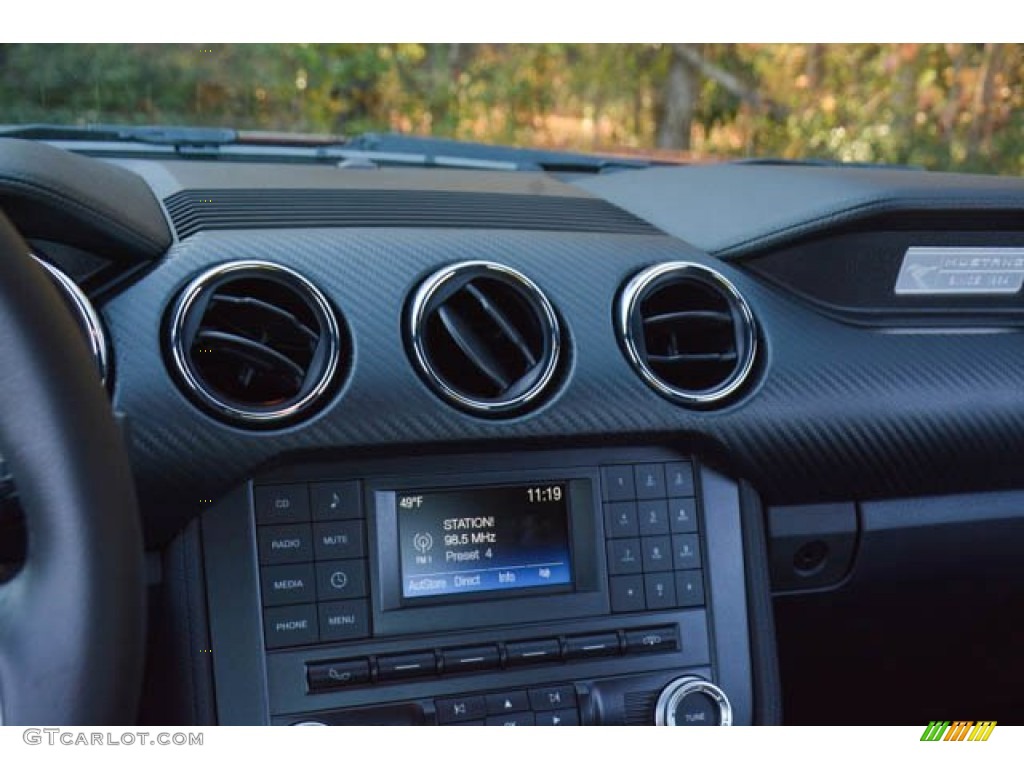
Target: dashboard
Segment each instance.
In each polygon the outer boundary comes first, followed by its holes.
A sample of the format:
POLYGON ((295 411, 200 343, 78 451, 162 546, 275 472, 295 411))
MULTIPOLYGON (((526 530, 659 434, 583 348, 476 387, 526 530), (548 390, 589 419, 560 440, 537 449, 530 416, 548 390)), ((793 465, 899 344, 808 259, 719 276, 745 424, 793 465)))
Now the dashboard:
POLYGON ((1008 720, 1021 713, 1012 689, 1024 673, 1012 650, 1022 622, 1006 613, 1024 579, 1018 555, 1024 536, 1024 417, 1021 277, 1024 273, 1024 181, 900 170, 734 164, 571 174, 85 157, 45 143, 0 141, 0 206, 86 312, 78 310, 126 435, 151 559, 151 643, 143 719, 231 724, 580 725, 895 721, 968 696, 1008 720), (965 649, 1003 670, 1004 683, 983 675, 941 689, 928 665, 965 649), (873 679, 880 670, 907 688, 900 701, 876 701, 873 679))

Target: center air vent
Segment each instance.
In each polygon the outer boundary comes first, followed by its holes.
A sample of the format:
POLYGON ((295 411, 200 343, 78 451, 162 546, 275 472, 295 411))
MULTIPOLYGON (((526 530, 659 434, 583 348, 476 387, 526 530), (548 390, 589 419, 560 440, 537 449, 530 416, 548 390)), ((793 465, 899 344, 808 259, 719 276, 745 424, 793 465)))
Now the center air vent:
POLYGON ((344 344, 336 315, 320 291, 301 275, 272 263, 245 261, 219 265, 195 278, 184 290, 173 308, 170 321, 170 351, 174 368, 190 396, 217 416, 249 426, 273 426, 295 419, 309 410, 329 392, 339 370, 344 344))
POLYGON ((556 374, 562 338, 558 320, 551 303, 534 283, 517 271, 496 263, 477 261, 453 265, 432 275, 416 290, 409 307, 407 333, 413 361, 430 385, 453 404, 472 412, 497 415, 521 410, 540 396, 556 374))
POLYGON ((753 316, 746 302, 729 281, 715 271, 696 263, 674 262, 648 268, 632 279, 625 288, 619 302, 618 329, 627 356, 648 384, 665 397, 690 405, 708 405, 719 402, 737 391, 752 370, 756 353, 756 332, 753 316))

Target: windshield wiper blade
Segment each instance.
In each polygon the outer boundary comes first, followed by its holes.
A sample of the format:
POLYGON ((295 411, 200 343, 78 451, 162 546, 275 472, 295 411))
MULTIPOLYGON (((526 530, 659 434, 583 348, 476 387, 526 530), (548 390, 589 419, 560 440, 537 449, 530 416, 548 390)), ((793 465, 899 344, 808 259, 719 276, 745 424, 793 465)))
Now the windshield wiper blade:
POLYGON ((40 123, 32 124, 0 126, 0 137, 50 141, 109 141, 132 142, 144 144, 199 147, 231 145, 239 141, 238 132, 229 128, 181 126, 127 126, 100 124, 79 126, 40 123))

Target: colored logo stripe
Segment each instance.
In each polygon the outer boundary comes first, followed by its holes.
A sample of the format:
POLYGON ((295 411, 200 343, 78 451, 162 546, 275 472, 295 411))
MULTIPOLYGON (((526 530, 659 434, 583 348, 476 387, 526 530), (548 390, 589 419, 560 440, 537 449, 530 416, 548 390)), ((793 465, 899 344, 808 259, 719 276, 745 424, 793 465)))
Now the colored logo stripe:
POLYGON ((972 721, 930 721, 921 737, 920 741, 987 741, 997 723, 993 721, 980 721, 976 723, 972 721))
POLYGON ((980 721, 975 726, 968 737, 968 740, 973 741, 987 741, 997 723, 994 721, 980 721))
POLYGON ((965 739, 973 723, 972 721, 954 721, 943 739, 945 741, 961 741, 965 739))
POLYGON ((930 721, 923 734, 920 741, 937 741, 941 740, 944 733, 949 726, 949 721, 930 721))

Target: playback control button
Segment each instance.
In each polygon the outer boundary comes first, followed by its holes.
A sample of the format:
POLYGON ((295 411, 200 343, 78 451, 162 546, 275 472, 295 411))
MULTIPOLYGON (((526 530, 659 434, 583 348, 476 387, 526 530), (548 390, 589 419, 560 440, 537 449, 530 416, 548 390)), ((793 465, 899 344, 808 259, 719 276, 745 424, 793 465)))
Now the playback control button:
POLYGON ((312 664, 307 666, 307 680, 310 691, 334 690, 367 683, 370 678, 370 669, 368 660, 364 659, 312 664))

